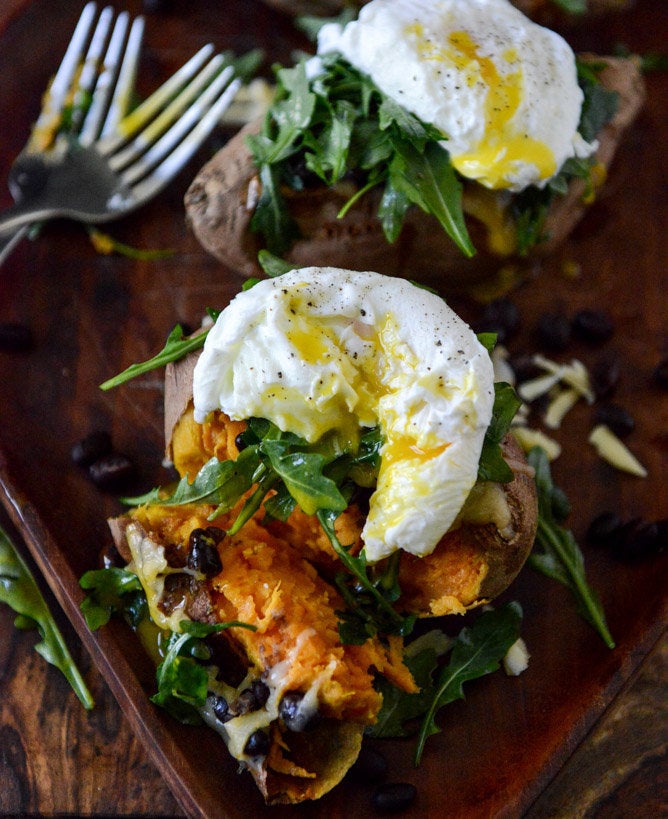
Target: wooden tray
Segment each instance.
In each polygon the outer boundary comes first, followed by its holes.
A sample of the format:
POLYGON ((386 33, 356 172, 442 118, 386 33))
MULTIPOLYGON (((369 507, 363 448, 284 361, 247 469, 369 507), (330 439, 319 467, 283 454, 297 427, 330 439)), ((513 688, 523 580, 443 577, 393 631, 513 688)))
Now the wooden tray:
MULTIPOLYGON (((172 256, 157 263, 96 254, 82 228, 64 222, 48 226, 36 242, 23 244, 0 273, 0 321, 21 321, 33 327, 36 343, 30 354, 0 354, 0 495, 55 596, 116 697, 122 711, 186 813, 210 817, 287 816, 342 817, 371 815, 369 787, 347 781, 316 805, 266 809, 247 775, 240 775, 218 738, 203 729, 184 728, 149 704, 154 672, 130 633, 118 622, 91 635, 79 613, 79 575, 97 565, 98 554, 109 539, 104 519, 121 508, 111 496, 101 494, 69 460, 70 446, 93 429, 110 430, 116 448, 127 453, 140 468, 139 484, 144 489, 162 481, 162 374, 151 374, 108 394, 96 385, 128 364, 156 353, 177 320, 195 327, 207 306, 223 307, 242 282, 202 252, 185 225, 181 198, 193 174, 216 146, 215 139, 167 192, 135 217, 110 226, 108 232, 133 247, 174 249, 172 256)), ((619 563, 608 553, 584 547, 589 577, 603 601, 618 648, 611 652, 578 616, 565 590, 526 569, 505 597, 521 601, 525 611, 524 635, 532 655, 530 669, 516 680, 497 675, 469 686, 466 702, 453 703, 441 717, 442 733, 430 739, 421 767, 412 769, 410 741, 382 743, 395 779, 416 783, 420 798, 406 816, 518 816, 535 800, 656 640, 666 621, 665 557, 631 565, 619 563)), ((564 447, 553 473, 574 504, 569 523, 582 543, 587 525, 596 513, 614 508, 625 518, 659 519, 667 515, 665 488, 668 435, 668 397, 651 383, 652 368, 667 354, 665 146, 668 142, 665 117, 666 75, 648 75, 649 101, 619 155, 605 195, 558 257, 543 266, 514 294, 524 325, 511 347, 519 352, 536 350, 531 328, 542 311, 597 306, 609 311, 617 324, 613 340, 604 349, 575 344, 567 353, 592 365, 603 352, 618 351, 622 373, 614 399, 632 411, 638 424, 628 443, 650 471, 647 480, 621 475, 600 462, 586 443, 593 409, 578 405, 556 436, 564 447), (565 261, 582 267, 577 279, 563 275, 565 261)), ((171 14, 149 16, 139 90, 145 95, 206 41, 241 52, 260 44, 270 60, 288 61, 293 48, 307 45, 281 15, 254 1, 191 0, 186 7, 174 2, 171 14)), ((0 166, 4 174, 23 143, 49 73, 56 67, 81 8, 67 0, 34 0, 4 14, 0 38, 0 107, 5 125, 0 133, 0 166)), ((577 27, 567 33, 576 48, 608 53, 620 42, 643 53, 665 45, 666 15, 647 2, 627 13, 577 27)), ((474 303, 457 297, 452 304, 473 322, 480 311, 474 303)), ((111 3, 139 13, 140 2, 111 3)), ((0 205, 10 204, 9 193, 1 190, 0 205)))

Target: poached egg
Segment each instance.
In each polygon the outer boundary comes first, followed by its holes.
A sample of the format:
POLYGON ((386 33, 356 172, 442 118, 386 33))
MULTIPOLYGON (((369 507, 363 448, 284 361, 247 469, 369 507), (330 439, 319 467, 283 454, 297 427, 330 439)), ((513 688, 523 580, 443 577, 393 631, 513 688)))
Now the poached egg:
POLYGON ((369 272, 314 267, 295 270, 258 283, 237 295, 219 316, 208 335, 194 371, 193 396, 196 422, 202 423, 210 412, 219 409, 237 421, 259 416, 312 442, 331 432, 354 447, 363 429, 379 424, 383 437, 380 471, 362 536, 367 559, 373 563, 401 549, 419 556, 429 554, 454 521, 477 478, 478 464, 486 430, 491 420, 494 397, 494 376, 490 357, 468 325, 436 294, 400 279, 369 272))
POLYGON ((374 0, 362 8, 357 19, 343 27, 334 23, 323 26, 318 39, 318 54, 337 52, 360 71, 368 75, 385 94, 426 123, 436 126, 447 138, 443 143, 457 172, 490 188, 518 192, 530 185, 544 186, 570 157, 591 155, 597 145, 587 143, 577 131, 584 94, 578 85, 574 53, 562 37, 528 19, 506 0, 374 0))

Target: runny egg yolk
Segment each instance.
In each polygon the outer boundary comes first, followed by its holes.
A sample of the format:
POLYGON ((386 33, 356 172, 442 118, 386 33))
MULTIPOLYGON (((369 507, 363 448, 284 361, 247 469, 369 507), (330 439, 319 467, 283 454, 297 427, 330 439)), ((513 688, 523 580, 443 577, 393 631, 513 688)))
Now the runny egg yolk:
POLYGON ((586 142, 578 132, 583 100, 573 51, 562 37, 532 21, 507 0, 372 0, 362 6, 358 18, 342 26, 335 23, 324 24, 318 35, 318 55, 337 54, 371 79, 383 94, 425 123, 435 126, 443 136, 442 144, 459 174, 493 190, 522 191, 532 184, 542 188, 570 158, 590 156, 597 146, 586 142))
POLYGON ((492 415, 493 375, 490 358, 469 327, 436 295, 402 280, 375 274, 328 268, 306 268, 260 283, 238 295, 216 320, 195 369, 193 388, 196 421, 201 422, 212 409, 221 409, 234 419, 265 417, 281 429, 315 443, 327 434, 339 450, 355 450, 365 429, 379 425, 383 441, 379 474, 362 535, 368 560, 375 562, 400 548, 418 555, 430 553, 453 522, 476 480, 483 437, 492 415))
POLYGON ((554 153, 545 143, 517 130, 513 122, 523 98, 523 77, 521 63, 515 48, 506 48, 500 55, 508 70, 500 74, 494 59, 484 55, 470 34, 463 30, 450 33, 445 44, 440 44, 425 36, 421 23, 414 23, 406 27, 406 36, 415 38, 417 52, 424 61, 434 61, 453 66, 460 72, 469 88, 486 89, 484 106, 485 126, 481 140, 468 151, 451 156, 452 164, 464 177, 476 179, 490 189, 504 188, 517 163, 529 163, 537 167, 538 179, 548 179, 556 173, 557 169, 554 153))

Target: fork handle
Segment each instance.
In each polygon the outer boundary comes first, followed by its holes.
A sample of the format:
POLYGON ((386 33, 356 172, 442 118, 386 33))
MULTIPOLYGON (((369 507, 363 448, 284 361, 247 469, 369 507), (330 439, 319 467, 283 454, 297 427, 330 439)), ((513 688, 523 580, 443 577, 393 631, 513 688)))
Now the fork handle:
POLYGON ((0 266, 2 266, 15 248, 29 231, 31 225, 23 225, 15 230, 15 231, 4 236, 0 236, 0 266))

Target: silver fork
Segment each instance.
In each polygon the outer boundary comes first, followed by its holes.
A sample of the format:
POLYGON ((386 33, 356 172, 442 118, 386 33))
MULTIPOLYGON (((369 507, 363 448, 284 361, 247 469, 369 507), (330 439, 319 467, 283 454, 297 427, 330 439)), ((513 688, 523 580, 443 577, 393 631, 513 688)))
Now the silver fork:
POLYGON ((223 55, 214 53, 213 45, 206 45, 134 111, 127 113, 135 78, 144 25, 141 16, 131 24, 127 12, 121 12, 112 27, 114 12, 110 7, 103 9, 95 26, 96 2, 86 4, 61 64, 47 92, 42 109, 26 145, 13 164, 7 181, 16 202, 0 215, 0 265, 30 225, 61 217, 95 224, 117 219, 130 213, 160 192, 180 171, 206 139, 237 92, 241 83, 223 55), (62 123, 69 114, 72 125, 65 130, 62 123))

